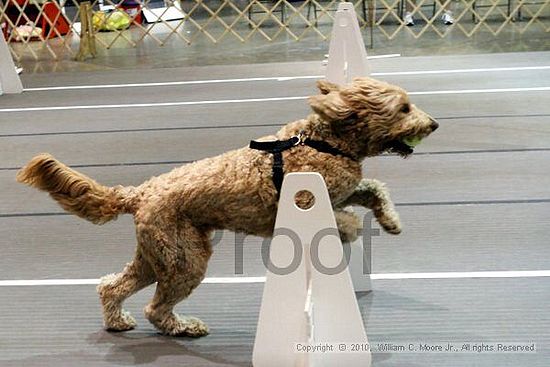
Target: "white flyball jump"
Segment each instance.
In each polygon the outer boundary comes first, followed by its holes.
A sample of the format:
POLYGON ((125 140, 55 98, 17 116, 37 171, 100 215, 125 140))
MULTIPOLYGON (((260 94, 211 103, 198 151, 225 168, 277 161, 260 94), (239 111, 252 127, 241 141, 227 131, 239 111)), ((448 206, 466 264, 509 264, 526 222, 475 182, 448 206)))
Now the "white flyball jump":
POLYGON ((361 34, 357 16, 352 2, 340 2, 335 15, 335 20, 332 31, 329 52, 326 74, 327 80, 339 84, 346 84, 351 82, 355 77, 368 76, 369 72, 367 61, 367 54, 364 42, 361 34))
MULTIPOLYGON (((355 292, 367 292, 372 291, 372 284, 370 275, 372 270, 371 267, 370 260, 372 256, 371 249, 371 245, 366 250, 364 247, 367 240, 369 244, 371 244, 372 238, 367 239, 363 236, 360 236, 360 238, 350 244, 350 257, 349 266, 348 266, 355 292)), ((364 223, 365 226, 370 226, 370 223, 364 223)))
MULTIPOLYGON (((363 242, 359 240, 351 244, 348 259, 344 256, 344 248, 339 237, 333 210, 325 183, 321 175, 317 173, 289 173, 285 177, 281 191, 273 238, 271 244, 267 271, 253 354, 253 367, 371 367, 371 351, 354 353, 331 350, 326 353, 304 353, 304 347, 322 345, 337 348, 341 345, 368 345, 368 340, 354 291, 371 291, 370 275, 365 270, 363 242), (295 203, 295 194, 303 190, 311 192, 315 198, 314 206, 307 210, 299 209, 295 203)), ((348 84, 353 78, 368 75, 367 55, 352 2, 339 3, 333 28, 326 74, 327 80, 339 84, 348 84)))
MULTIPOLYGON (((331 82, 342 85, 350 83, 355 77, 361 77, 370 75, 367 60, 367 54, 364 42, 361 34, 357 16, 352 2, 340 2, 336 12, 334 25, 332 31, 326 75, 326 79, 331 82)), ((367 270, 365 265, 370 266, 370 264, 366 264, 364 260, 364 243, 361 239, 361 238, 351 244, 351 257, 349 266, 354 288, 356 292, 364 292, 371 291, 372 287, 370 277, 370 268, 367 270)))
POLYGON ((5 94, 17 94, 22 93, 23 89, 19 76, 16 71, 14 63, 7 44, 2 34, 0 34, 0 95, 5 94))
POLYGON ((348 269, 326 185, 321 175, 317 173, 289 173, 285 177, 281 192, 274 233, 270 249, 270 258, 259 317, 253 356, 253 367, 369 367, 371 363, 371 352, 350 353, 337 351, 338 345, 368 345, 367 337, 348 269), (315 203, 310 209, 302 210, 295 205, 295 194, 303 190, 311 192, 315 198, 315 203), (303 353, 303 346, 334 345, 335 350, 327 353, 303 353))

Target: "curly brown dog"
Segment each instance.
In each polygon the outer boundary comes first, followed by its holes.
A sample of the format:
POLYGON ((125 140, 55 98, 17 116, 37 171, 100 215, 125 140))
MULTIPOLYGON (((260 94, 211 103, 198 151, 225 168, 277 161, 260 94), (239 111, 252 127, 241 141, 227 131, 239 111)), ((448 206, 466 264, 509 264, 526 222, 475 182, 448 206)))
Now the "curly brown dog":
MULTIPOLYGON (((110 330, 128 330, 136 327, 135 319, 121 307, 124 299, 157 281, 156 294, 144 310, 147 319, 163 333, 170 335, 202 336, 208 333, 208 327, 199 319, 179 316, 173 312, 174 306, 189 295, 203 280, 212 251, 209 239, 212 230, 223 229, 266 237, 272 235, 277 208, 278 193, 273 180, 273 157, 270 153, 245 147, 185 165, 160 176, 154 177, 137 187, 106 187, 66 166, 47 154, 38 155, 17 173, 17 180, 47 192, 66 210, 94 223, 101 224, 116 218, 118 214, 134 214, 137 237, 136 257, 120 273, 103 277, 97 288, 103 308, 105 327, 110 330)), ((381 226, 389 233, 398 234, 401 230, 398 216, 384 186, 376 180, 362 178, 361 162, 366 157, 392 151, 404 156, 412 154, 411 139, 423 139, 439 126, 433 119, 410 102, 406 92, 401 88, 369 78, 358 78, 349 86, 339 86, 322 80, 317 84, 321 94, 308 98, 314 113, 306 118, 286 125, 274 136, 261 140, 285 140, 298 135, 314 141, 322 141, 341 154, 323 152, 304 144, 299 144, 283 152, 284 172, 315 171, 324 176, 334 208, 339 230, 344 241, 355 240, 360 222, 354 214, 343 209, 350 205, 359 205, 372 209, 381 226)))

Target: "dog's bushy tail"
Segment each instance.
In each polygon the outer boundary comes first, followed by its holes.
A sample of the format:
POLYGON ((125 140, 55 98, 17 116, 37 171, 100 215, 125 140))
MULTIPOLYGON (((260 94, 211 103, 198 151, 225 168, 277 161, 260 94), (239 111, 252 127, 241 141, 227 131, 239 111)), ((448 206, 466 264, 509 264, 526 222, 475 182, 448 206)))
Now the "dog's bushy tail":
POLYGON ((49 154, 40 154, 35 157, 24 167, 18 172, 16 177, 17 181, 47 192, 67 211, 96 224, 102 224, 116 218, 119 214, 133 212, 129 198, 129 188, 119 187, 106 187, 96 182, 92 179, 70 168, 57 160, 49 154))

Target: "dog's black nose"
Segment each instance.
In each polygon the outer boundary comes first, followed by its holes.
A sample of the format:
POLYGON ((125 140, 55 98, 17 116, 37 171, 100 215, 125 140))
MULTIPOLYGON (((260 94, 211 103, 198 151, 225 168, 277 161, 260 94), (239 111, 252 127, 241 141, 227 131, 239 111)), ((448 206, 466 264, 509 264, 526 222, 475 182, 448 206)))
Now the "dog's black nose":
POLYGON ((436 130, 439 126, 439 125, 436 121, 432 119, 431 122, 430 127, 432 131, 432 132, 436 130))

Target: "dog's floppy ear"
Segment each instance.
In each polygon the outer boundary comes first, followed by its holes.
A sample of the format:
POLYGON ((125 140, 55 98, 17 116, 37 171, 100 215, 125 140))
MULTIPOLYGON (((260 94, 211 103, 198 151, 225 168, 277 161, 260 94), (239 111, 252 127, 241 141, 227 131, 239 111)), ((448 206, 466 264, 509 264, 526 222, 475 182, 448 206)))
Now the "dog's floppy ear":
POLYGON ((334 91, 340 91, 340 86, 334 83, 332 83, 326 80, 318 80, 316 84, 320 92, 324 95, 334 91))
POLYGON ((350 107, 341 97, 340 91, 339 87, 334 84, 327 82, 329 84, 322 84, 325 87, 334 86, 338 89, 324 93, 320 84, 325 81, 321 81, 317 83, 319 88, 323 94, 309 97, 309 103, 314 112, 321 116, 325 121, 341 121, 352 115, 354 111, 350 107))

